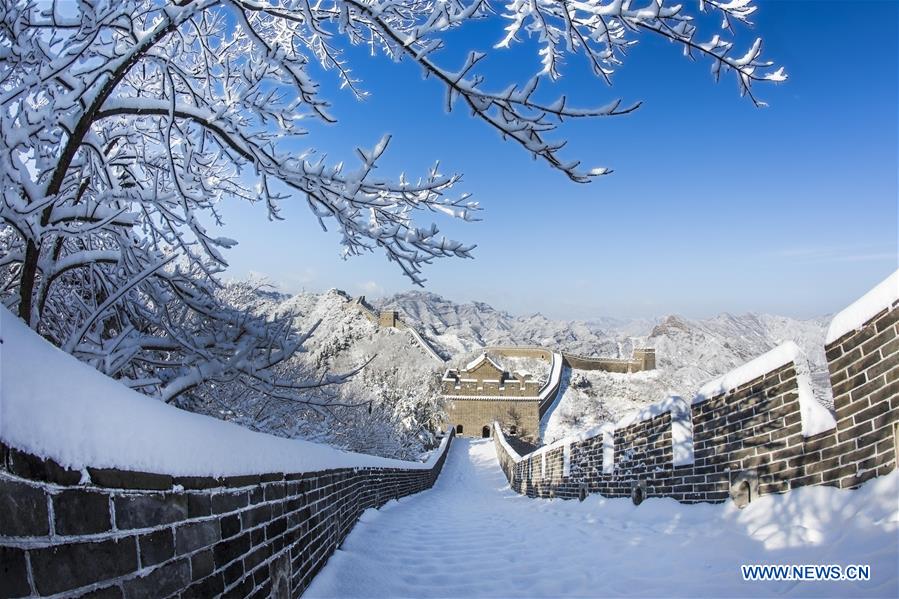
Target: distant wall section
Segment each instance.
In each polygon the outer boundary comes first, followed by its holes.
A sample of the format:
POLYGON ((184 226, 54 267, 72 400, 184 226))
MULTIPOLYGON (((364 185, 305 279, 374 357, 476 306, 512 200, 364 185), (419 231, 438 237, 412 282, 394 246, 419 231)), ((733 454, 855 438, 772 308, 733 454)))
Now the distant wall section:
POLYGON ((364 295, 348 301, 348 304, 356 309, 367 319, 374 324, 381 328, 393 328, 409 332, 413 339, 430 357, 439 362, 445 362, 446 360, 434 346, 431 342, 424 338, 418 330, 403 321, 398 311, 394 310, 387 310, 376 312, 366 303, 364 295))
POLYGON ((551 362, 553 352, 549 349, 538 346, 493 346, 485 349, 489 353, 500 357, 523 358, 530 358, 542 360, 547 362, 551 362))
MULTIPOLYGON (((634 350, 633 356, 629 359, 586 356, 564 351, 561 352, 567 366, 577 370, 590 370, 623 373, 632 373, 656 369, 655 349, 651 348, 640 348, 634 350)), ((492 346, 485 349, 492 354, 504 357, 523 357, 541 359, 547 361, 551 360, 552 350, 539 346, 492 346)))
POLYGON ((633 357, 629 359, 621 359, 583 356, 567 352, 562 352, 566 362, 572 369, 600 371, 619 373, 632 373, 656 369, 655 349, 650 348, 634 349, 633 357))

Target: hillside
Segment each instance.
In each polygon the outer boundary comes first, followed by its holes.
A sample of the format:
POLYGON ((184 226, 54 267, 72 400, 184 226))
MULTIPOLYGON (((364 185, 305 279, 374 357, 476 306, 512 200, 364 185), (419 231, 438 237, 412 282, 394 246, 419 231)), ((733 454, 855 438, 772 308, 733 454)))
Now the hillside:
POLYGON ((611 354, 620 351, 615 338, 606 333, 613 325, 618 332, 628 332, 635 327, 648 330, 652 323, 646 322, 605 319, 598 321, 567 321, 551 320, 538 313, 526 316, 515 316, 481 302, 457 303, 432 293, 413 291, 371 301, 378 309, 398 309, 409 322, 418 325, 422 333, 454 354, 490 345, 524 344, 563 348, 574 352, 611 354))
POLYGON ((432 293, 410 291, 371 302, 379 307, 400 310, 409 322, 421 327, 424 334, 448 351, 463 351, 462 358, 467 358, 480 346, 509 344, 540 345, 582 354, 612 357, 629 357, 634 347, 656 348, 657 370, 633 375, 575 371, 564 384, 562 396, 544 429, 545 441, 550 442, 573 431, 619 417, 635 408, 671 395, 691 396, 704 381, 724 373, 788 340, 795 341, 806 354, 810 363, 811 376, 819 401, 828 406, 832 404, 823 347, 827 317, 804 320, 764 314, 735 315, 724 313, 708 319, 693 319, 672 315, 653 320, 604 318, 587 321, 552 320, 540 314, 516 316, 479 302, 459 304, 432 293))
POLYGON ((110 378, 52 345, 29 328, 5 307, 0 306, 0 441, 39 458, 51 459, 63 467, 82 471, 83 484, 91 481, 86 468, 108 468, 190 476, 227 476, 253 474, 262 471, 302 472, 334 468, 367 466, 412 468, 428 466, 339 451, 327 445, 285 439, 248 430, 244 427, 179 409, 160 401, 154 401, 110 378))
MULTIPOLYGON (((658 370, 630 375, 576 371, 564 380, 561 397, 544 424, 544 440, 550 442, 573 431, 598 424, 670 395, 691 396, 705 380, 718 376, 790 339, 807 353, 820 402, 830 404, 823 347, 826 318, 800 320, 763 314, 721 315, 701 320, 672 315, 654 320, 599 319, 588 321, 552 320, 540 314, 516 316, 479 302, 458 303, 429 292, 409 292, 369 301, 375 309, 395 309, 456 365, 466 362, 484 346, 516 344, 539 345, 591 355, 628 357, 635 346, 656 348, 658 370)), ((312 380, 332 374, 363 369, 343 385, 309 392, 309 396, 333 405, 323 409, 269 401, 232 401, 224 411, 211 394, 202 410, 271 433, 332 443, 344 448, 394 457, 412 458, 433 443, 430 434, 440 417, 437 374, 445 366, 427 355, 406 331, 380 328, 360 314, 343 292, 333 290, 320 294, 305 293, 294 296, 258 291, 246 298, 244 304, 263 314, 292 315, 295 326, 305 332, 318 325, 290 366, 293 374, 312 380)), ((539 364, 508 361, 506 368, 527 370, 540 377, 546 374, 539 364)))
MULTIPOLYGON (((334 445, 344 449, 403 459, 416 459, 421 452, 432 447, 441 412, 437 402, 437 376, 442 366, 421 349, 406 331, 378 328, 351 305, 343 292, 333 290, 320 294, 300 294, 292 296, 255 288, 250 292, 235 294, 241 306, 268 316, 289 316, 298 331, 311 334, 300 352, 281 368, 281 376, 313 384, 337 375, 358 372, 342 384, 310 389, 301 393, 305 403, 248 393, 242 388, 219 385, 206 387, 195 393, 189 409, 239 423, 252 429, 291 438, 300 438, 334 445)), ((231 287, 242 287, 246 283, 233 283, 231 287)))

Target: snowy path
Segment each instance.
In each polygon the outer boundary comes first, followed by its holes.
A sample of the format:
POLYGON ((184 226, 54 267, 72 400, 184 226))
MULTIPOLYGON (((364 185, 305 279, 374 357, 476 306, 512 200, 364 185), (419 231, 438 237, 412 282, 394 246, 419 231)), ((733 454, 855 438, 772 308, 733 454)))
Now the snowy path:
POLYGON ((681 596, 685 595, 724 596, 790 595, 898 597, 899 472, 877 479, 855 493, 826 488, 799 489, 785 496, 761 498, 742 511, 727 505, 681 505, 670 499, 649 499, 637 508, 628 500, 591 497, 584 502, 527 499, 511 491, 497 463, 491 440, 455 439, 442 475, 433 489, 368 512, 304 594, 309 597, 437 597, 681 596), (741 581, 740 563, 785 564, 871 564, 871 582, 803 582, 753 583, 741 581))

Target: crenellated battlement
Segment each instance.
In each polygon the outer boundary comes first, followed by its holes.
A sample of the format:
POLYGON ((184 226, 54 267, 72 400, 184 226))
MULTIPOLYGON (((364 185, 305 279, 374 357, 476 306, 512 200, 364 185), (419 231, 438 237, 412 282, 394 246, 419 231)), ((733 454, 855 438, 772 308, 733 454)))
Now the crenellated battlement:
POLYGON ((742 504, 757 496, 809 485, 827 485, 850 488, 896 469, 899 432, 899 271, 833 319, 825 346, 834 398, 834 413, 817 402, 812 393, 804 355, 792 341, 702 386, 691 400, 669 397, 621 420, 556 442, 521 457, 510 447, 499 424, 494 426, 497 455, 514 490, 529 496, 573 498, 596 492, 606 496, 671 497, 683 502, 726 501, 729 497, 742 504))

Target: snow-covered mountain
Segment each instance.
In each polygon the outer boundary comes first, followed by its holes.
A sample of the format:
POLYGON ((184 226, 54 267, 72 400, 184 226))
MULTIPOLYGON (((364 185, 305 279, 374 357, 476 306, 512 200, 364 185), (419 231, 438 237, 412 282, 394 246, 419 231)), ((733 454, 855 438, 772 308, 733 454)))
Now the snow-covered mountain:
POLYGON ((222 385, 202 389, 190 409, 236 422, 253 429, 282 436, 326 443, 350 450, 396 458, 415 459, 435 441, 432 435, 442 415, 437 392, 439 374, 443 366, 421 348, 407 331, 381 328, 363 316, 342 291, 334 290, 319 294, 305 293, 292 296, 258 289, 254 294, 243 294, 240 307, 270 317, 289 317, 297 331, 310 334, 299 352, 280 368, 281 377, 303 384, 313 384, 341 374, 356 373, 342 384, 309 389, 301 393, 299 401, 249 393, 241 387, 222 385))
POLYGON ((540 314, 516 316, 479 302, 455 303, 436 294, 424 292, 407 292, 371 302, 379 309, 398 309, 408 323, 418 326, 424 335, 435 341, 451 354, 473 351, 482 346, 512 344, 534 344, 581 354, 628 358, 634 347, 654 347, 662 370, 696 369, 689 380, 711 378, 769 350, 788 339, 794 341, 808 353, 813 366, 824 365, 823 340, 827 318, 800 320, 785 317, 750 313, 742 315, 721 314, 712 318, 699 320, 672 315, 653 320, 633 320, 606 318, 591 320, 552 320, 540 314))
POLYGON ((601 353, 609 355, 618 353, 617 336, 609 333, 614 325, 616 331, 631 330, 636 326, 647 332, 652 326, 652 322, 626 321, 607 319, 592 321, 572 321, 552 320, 539 313, 523 316, 515 316, 481 302, 457 303, 432 293, 415 291, 398 294, 371 302, 378 309, 398 309, 410 324, 415 324, 424 335, 434 340, 451 353, 468 352, 483 346, 521 344, 563 348, 577 353, 601 353))
MULTIPOLYGON (((517 316, 480 302, 457 303, 430 292, 410 292, 368 301, 377 310, 394 309, 456 365, 468 360, 484 346, 514 344, 537 345, 589 355, 629 358, 634 347, 655 347, 658 370, 630 375, 574 371, 565 380, 562 396, 544 427, 544 441, 551 441, 571 432, 617 418, 638 407, 672 394, 690 397, 702 383, 732 369, 790 339, 808 353, 813 379, 822 404, 831 402, 823 352, 826 318, 804 320, 761 314, 723 314, 707 319, 690 319, 675 315, 652 320, 601 319, 568 321, 551 319, 539 314, 517 316)), ((311 412, 268 408, 268 418, 246 407, 228 417, 248 422, 252 414, 252 426, 274 433, 330 442, 351 449, 407 458, 424 447, 419 429, 440 409, 436 402, 438 373, 444 366, 424 352, 407 331, 379 328, 354 308, 348 294, 334 290, 320 294, 304 293, 292 297, 273 293, 259 294, 253 310, 274 315, 290 314, 301 332, 318 325, 292 366, 309 378, 365 367, 352 379, 334 391, 342 403, 372 405, 372 411, 354 409, 338 410, 337 419, 311 412)), ((525 368, 541 375, 532 365, 507 364, 508 369, 525 368)))
POLYGON ((829 407, 833 404, 823 347, 827 318, 800 320, 777 316, 750 313, 742 315, 722 314, 709 319, 695 320, 673 315, 660 319, 648 334, 629 337, 620 341, 621 348, 631 344, 656 348, 657 370, 628 375, 610 373, 574 371, 564 383, 562 397, 545 425, 544 442, 551 442, 573 432, 614 420, 642 405, 658 401, 671 394, 690 398, 703 382, 722 374, 762 354, 788 340, 794 341, 804 350, 809 361, 813 388, 819 401, 829 407))
POLYGON ((692 396, 702 383, 732 369, 788 340, 795 341, 806 353, 810 363, 813 384, 820 401, 826 405, 832 404, 823 346, 827 317, 802 320, 764 314, 723 314, 707 319, 693 319, 672 315, 653 320, 631 320, 607 318, 574 321, 554 320, 539 314, 515 316, 479 302, 459 304, 432 293, 412 292, 394 295, 374 302, 378 307, 399 310, 407 321, 420 327, 423 333, 450 353, 464 352, 463 359, 483 345, 534 344, 582 354, 629 358, 634 347, 656 348, 657 370, 633 375, 575 371, 566 382, 562 396, 544 431, 544 441, 551 441, 575 430, 599 424, 646 404, 661 400, 668 395, 692 396))
MULTIPOLYGON (((800 320, 785 317, 750 313, 737 316, 725 313, 706 320, 691 320, 676 316, 669 316, 661 320, 645 339, 646 346, 655 348, 660 372, 678 373, 682 382, 688 385, 718 375, 760 355, 786 341, 794 341, 804 350, 810 363, 814 383, 826 404, 830 402, 821 375, 827 370, 824 352, 824 338, 828 317, 800 320)), ((690 388, 675 388, 680 394, 689 394, 690 388)))

